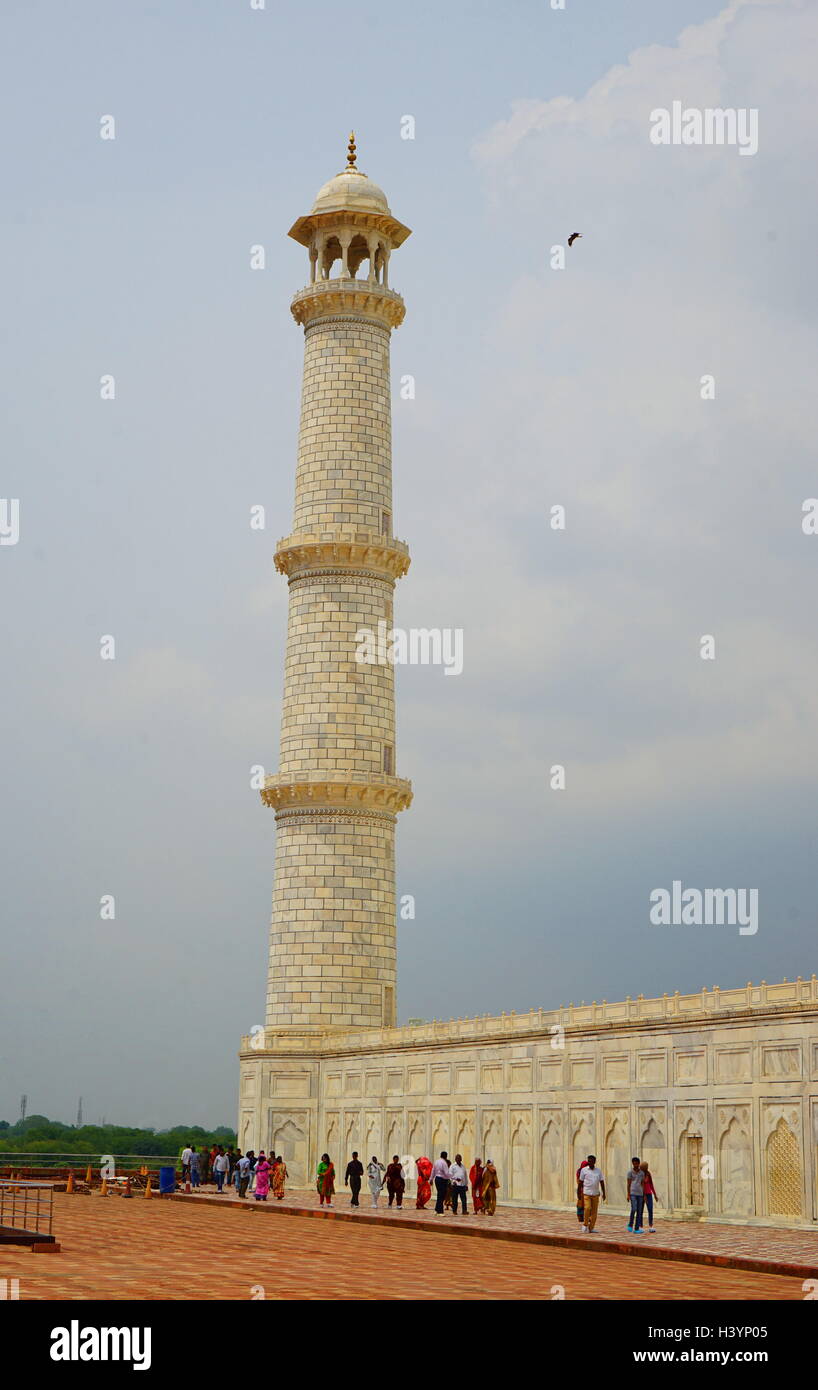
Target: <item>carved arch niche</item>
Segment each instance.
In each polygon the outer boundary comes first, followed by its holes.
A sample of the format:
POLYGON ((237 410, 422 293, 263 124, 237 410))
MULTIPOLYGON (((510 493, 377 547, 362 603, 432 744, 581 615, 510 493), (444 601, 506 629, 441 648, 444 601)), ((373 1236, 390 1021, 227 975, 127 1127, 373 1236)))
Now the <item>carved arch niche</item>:
POLYGON ((384 1153, 388 1156, 385 1161, 391 1162, 392 1156, 396 1152, 400 1155, 401 1149, 402 1115, 395 1113, 387 1114, 387 1134, 384 1153))
POLYGON ((367 1112, 365 1116, 365 1136, 364 1145, 365 1157, 361 1158, 364 1163, 368 1162, 372 1155, 376 1155, 382 1162, 382 1147, 381 1142, 382 1127, 380 1114, 375 1112, 367 1112))
POLYGON ((664 1108, 639 1108, 638 1142, 635 1151, 648 1164, 656 1190, 664 1203, 671 1205, 668 1163, 668 1151, 666 1133, 666 1118, 664 1108))
POLYGON ((606 1180, 609 1199, 614 1205, 624 1205, 627 1191, 627 1174, 631 1164, 632 1155, 629 1137, 628 1111, 624 1108, 606 1110, 604 1116, 604 1152, 602 1158, 602 1167, 606 1180))
POLYGON ((704 1151, 704 1107, 680 1110, 677 1117, 677 1131, 678 1161, 677 1168, 678 1204, 682 1209, 704 1210, 706 1206, 705 1176, 707 1156, 704 1151))
POLYGON ((306 1127, 296 1116, 276 1116, 271 1126, 271 1138, 269 1147, 273 1149, 275 1153, 283 1156, 288 1169, 289 1183, 295 1186, 305 1186, 308 1181, 308 1145, 306 1127))
POLYGON ((532 1163, 531 1120, 529 1112, 511 1112, 510 1121, 510 1164, 511 1168, 510 1179, 511 1195, 513 1199, 530 1202, 532 1195, 532 1163))
POLYGON ((433 1160, 437 1158, 441 1151, 449 1151, 448 1137, 449 1133, 449 1118, 447 1114, 439 1113, 432 1116, 433 1122, 431 1152, 430 1156, 433 1160))
POLYGON ((416 1113, 410 1113, 407 1120, 408 1137, 407 1142, 407 1150, 415 1159, 425 1155, 424 1122, 423 1115, 416 1113))
POLYGON ((540 1195, 542 1201, 557 1205, 563 1201, 566 1181, 564 1172, 563 1149, 562 1116, 557 1112, 545 1112, 541 1117, 541 1133, 540 1146, 541 1156, 540 1179, 540 1195))
POLYGON ((345 1137, 344 1152, 341 1156, 345 1163, 349 1161, 352 1151, 361 1152, 359 1115, 357 1114, 347 1115, 345 1121, 345 1137))
POLYGON ((455 1153, 460 1152, 468 1168, 475 1158, 474 1111, 457 1111, 456 1116, 456 1130, 454 1148, 455 1153))
MULTIPOLYGON (((490 1158, 499 1171, 503 1161, 502 1130, 502 1116, 500 1112, 483 1112, 483 1140, 481 1157, 484 1163, 490 1158)), ((499 1173, 500 1181, 503 1182, 503 1174, 499 1173)))
POLYGON ((573 1165, 572 1177, 588 1154, 594 1152, 594 1138, 593 1115, 592 1111, 573 1110, 570 1117, 572 1161, 573 1165))
POLYGON ((326 1117, 325 1143, 322 1147, 322 1153, 325 1149, 329 1153, 337 1171, 340 1165, 342 1156, 339 1151, 340 1131, 340 1123, 338 1114, 331 1114, 326 1117))
POLYGON ((750 1107, 745 1105, 721 1106, 717 1108, 719 1195, 718 1209, 726 1215, 735 1216, 745 1216, 754 1214, 753 1152, 750 1107))

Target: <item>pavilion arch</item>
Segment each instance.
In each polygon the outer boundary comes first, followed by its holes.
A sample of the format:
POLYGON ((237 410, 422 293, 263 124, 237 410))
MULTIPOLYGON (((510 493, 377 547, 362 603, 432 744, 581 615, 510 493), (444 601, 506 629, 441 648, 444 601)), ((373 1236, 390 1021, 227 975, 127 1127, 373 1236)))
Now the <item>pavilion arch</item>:
POLYGON ((391 251, 390 241, 381 233, 347 228, 334 231, 319 231, 310 247, 311 281, 339 278, 344 279, 364 279, 371 284, 381 284, 388 288, 388 268, 391 251), (365 277, 360 273, 364 265, 368 269, 365 277))

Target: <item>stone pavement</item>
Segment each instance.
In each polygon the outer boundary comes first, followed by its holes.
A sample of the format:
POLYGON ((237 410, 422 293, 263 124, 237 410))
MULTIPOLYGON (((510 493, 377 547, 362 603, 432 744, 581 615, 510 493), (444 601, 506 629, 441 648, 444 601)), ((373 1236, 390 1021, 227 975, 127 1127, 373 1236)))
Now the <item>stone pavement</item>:
POLYGON ((18 1247, 0 1249, 0 1279, 18 1279, 20 1300, 403 1300, 640 1300, 803 1300, 801 1279, 671 1261, 656 1263, 594 1248, 566 1249, 504 1237, 490 1241, 449 1238, 440 1223, 421 1229, 408 1215, 358 1216, 354 1220, 306 1219, 295 1204, 286 1220, 267 1213, 270 1204, 253 1203, 247 1212, 227 1199, 221 1212, 207 1199, 169 1200, 56 1194, 54 1230, 63 1250, 60 1255, 38 1256, 18 1247))
POLYGON ((378 1209, 373 1211, 367 1189, 362 1189, 359 1209, 350 1208, 348 1190, 337 1191, 331 1211, 319 1206, 317 1195, 309 1189, 295 1189, 278 1203, 271 1194, 265 1203, 257 1203, 250 1194, 244 1201, 226 1192, 220 1196, 209 1186, 187 1196, 181 1193, 173 1200, 254 1207, 320 1217, 381 1223, 399 1222, 427 1232, 433 1228, 446 1235, 455 1233, 584 1251, 591 1243, 607 1253, 720 1266, 764 1273, 787 1274, 797 1278, 818 1277, 818 1232, 759 1226, 734 1226, 673 1221, 663 1223, 657 1214, 657 1233, 632 1236, 626 1231, 627 1214, 610 1215, 602 1209, 593 1235, 582 1235, 574 1212, 550 1212, 537 1209, 499 1207, 494 1218, 473 1214, 436 1216, 432 1203, 418 1211, 411 1197, 400 1211, 388 1208, 386 1196, 380 1197, 378 1209))

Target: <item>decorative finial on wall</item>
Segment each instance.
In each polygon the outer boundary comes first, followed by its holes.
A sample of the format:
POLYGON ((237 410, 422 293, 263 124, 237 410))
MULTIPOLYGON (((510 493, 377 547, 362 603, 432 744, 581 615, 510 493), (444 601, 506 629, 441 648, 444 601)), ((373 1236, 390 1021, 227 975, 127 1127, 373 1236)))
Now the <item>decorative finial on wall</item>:
POLYGON ((348 145, 348 163, 347 167, 354 169, 355 167, 357 155, 356 154, 356 144, 354 132, 353 130, 350 134, 348 145))

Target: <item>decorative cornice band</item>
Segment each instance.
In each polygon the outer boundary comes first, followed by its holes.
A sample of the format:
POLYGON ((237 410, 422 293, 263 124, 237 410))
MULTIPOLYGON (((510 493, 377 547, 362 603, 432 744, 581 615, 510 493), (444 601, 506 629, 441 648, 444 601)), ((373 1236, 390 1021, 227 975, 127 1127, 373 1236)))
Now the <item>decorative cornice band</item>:
POLYGON ((381 584, 387 592, 393 593, 395 581, 391 578, 387 577, 381 572, 355 568, 340 568, 325 567, 300 571, 288 580, 290 590, 304 581, 316 579, 330 578, 337 579, 364 579, 369 582, 381 584))
POLYGON ((340 322, 352 322, 365 323, 369 326, 381 330, 387 335, 392 331, 389 325, 362 314, 328 314, 310 320, 305 326, 305 337, 314 329, 323 325, 334 324, 340 322))
POLYGON ((362 810, 350 808, 324 807, 284 807, 276 812, 275 819, 277 825, 302 824, 306 821, 339 822, 351 819, 380 822, 396 825, 397 815, 388 811, 381 811, 372 809, 362 810))

